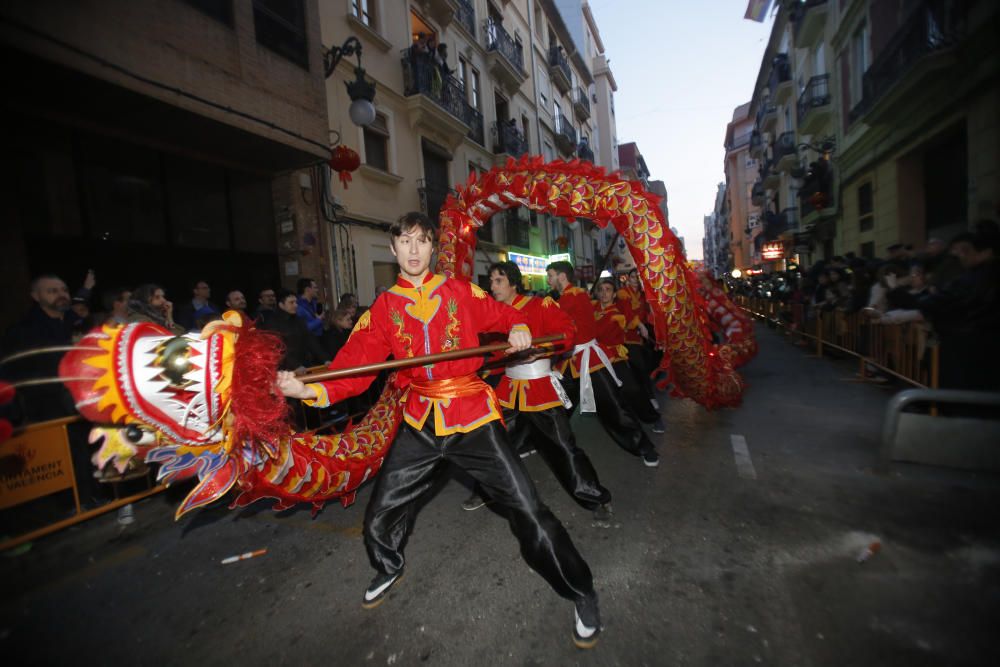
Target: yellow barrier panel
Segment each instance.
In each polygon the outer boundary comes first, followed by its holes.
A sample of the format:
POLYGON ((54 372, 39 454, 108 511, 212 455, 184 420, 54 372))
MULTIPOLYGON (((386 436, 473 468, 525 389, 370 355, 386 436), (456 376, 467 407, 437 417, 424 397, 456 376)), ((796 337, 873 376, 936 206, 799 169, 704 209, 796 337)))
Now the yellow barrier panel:
POLYGON ((141 492, 102 505, 92 510, 82 511, 77 483, 73 469, 67 425, 83 421, 78 417, 68 417, 30 425, 18 430, 12 438, 0 445, 0 456, 21 459, 10 463, 15 471, 0 478, 0 510, 7 510, 36 499, 62 491, 72 490, 76 514, 72 516, 52 523, 0 543, 0 551, 6 550, 111 511, 167 489, 166 485, 158 485, 141 492))

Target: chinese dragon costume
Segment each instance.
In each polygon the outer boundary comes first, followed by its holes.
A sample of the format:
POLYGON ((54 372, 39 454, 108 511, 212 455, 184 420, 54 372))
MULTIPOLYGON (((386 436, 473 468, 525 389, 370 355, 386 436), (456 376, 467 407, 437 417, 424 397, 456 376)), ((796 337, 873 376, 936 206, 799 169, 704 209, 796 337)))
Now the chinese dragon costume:
MULTIPOLYGON (((84 418, 96 424, 90 441, 102 443, 93 461, 100 467, 111 464, 122 470, 132 458, 159 464, 158 479, 166 484, 197 477, 197 483, 176 511, 177 517, 221 498, 232 489, 239 492, 232 506, 240 507, 261 498, 276 498, 276 510, 307 502, 316 510, 335 498, 348 505, 361 484, 376 474, 401 422, 406 390, 390 379, 380 398, 361 421, 335 436, 293 432, 286 420, 286 402, 273 388, 281 348, 271 334, 260 331, 234 313, 227 313, 223 321, 211 323, 201 334, 174 335, 153 323, 106 326, 88 333, 62 360, 59 372, 84 418)), ((585 162, 548 162, 528 157, 470 179, 441 208, 438 274, 471 279, 477 229, 498 211, 519 206, 572 219, 586 217, 600 227, 613 225, 627 242, 640 274, 657 341, 665 351, 659 370, 665 372, 675 397, 687 397, 709 408, 738 405, 744 385, 732 364, 744 360, 747 351, 711 343, 709 304, 653 197, 637 182, 628 181, 585 162)))

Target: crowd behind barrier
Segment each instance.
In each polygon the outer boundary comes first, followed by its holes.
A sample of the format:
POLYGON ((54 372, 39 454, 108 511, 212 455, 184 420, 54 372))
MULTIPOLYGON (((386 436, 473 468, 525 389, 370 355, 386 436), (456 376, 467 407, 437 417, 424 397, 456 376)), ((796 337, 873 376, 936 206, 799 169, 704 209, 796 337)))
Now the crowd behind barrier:
POLYGON ((1000 270, 996 259, 1000 244, 1000 229, 994 221, 983 219, 947 243, 931 237, 921 249, 898 243, 889 246, 886 259, 858 257, 850 253, 817 262, 804 271, 792 266, 789 270, 744 276, 737 273, 727 282, 734 301, 772 324, 786 329, 801 344, 814 344, 817 355, 836 353, 852 355, 860 360, 860 377, 886 383, 893 378, 921 387, 1000 392, 1000 347, 996 343, 996 333, 1000 328, 1000 270))
POLYGON ((877 382, 887 374, 917 387, 938 388, 940 361, 937 345, 925 324, 914 322, 895 324, 879 324, 858 313, 847 313, 840 311, 807 313, 806 304, 768 300, 763 298, 735 295, 733 300, 753 315, 783 329, 799 344, 815 346, 816 355, 821 356, 831 351, 849 354, 859 359, 859 375, 877 382))

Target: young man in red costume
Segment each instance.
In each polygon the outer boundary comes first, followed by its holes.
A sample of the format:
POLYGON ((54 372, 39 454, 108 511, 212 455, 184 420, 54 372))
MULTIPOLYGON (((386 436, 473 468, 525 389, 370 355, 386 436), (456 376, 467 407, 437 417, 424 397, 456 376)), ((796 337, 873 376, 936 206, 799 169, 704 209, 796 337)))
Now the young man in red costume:
POLYGON ((563 369, 563 383, 572 398, 579 396, 581 412, 595 412, 605 430, 622 449, 641 458, 647 467, 659 466, 659 456, 653 444, 642 428, 639 418, 619 389, 622 385, 611 367, 611 361, 597 342, 595 309, 587 291, 573 285, 574 270, 570 262, 558 261, 547 265, 548 286, 560 293, 559 306, 573 320, 577 331, 574 353, 563 369))
POLYGON ((635 413, 642 422, 653 424, 652 431, 662 433, 664 429, 657 430, 657 422, 662 426, 659 416, 647 400, 643 390, 630 364, 632 350, 628 345, 627 317, 620 310, 620 301, 616 301, 615 282, 610 278, 601 278, 595 288, 597 299, 595 311, 596 323, 596 339, 612 363, 612 369, 622 384, 621 390, 627 404, 634 409, 635 413))
POLYGON ((628 364, 642 392, 642 399, 652 407, 653 411, 636 410, 644 422, 653 424, 651 430, 655 433, 665 433, 665 427, 659 413, 659 404, 656 398, 650 374, 656 366, 653 349, 644 342, 649 339, 650 311, 641 286, 637 269, 633 268, 626 274, 626 282, 617 292, 617 305, 626 319, 625 344, 628 351, 628 364))
MULTIPOLYGON (((475 374, 483 362, 479 356, 402 369, 396 373, 396 381, 409 387, 403 406, 404 420, 376 479, 364 518, 365 545, 376 575, 364 593, 362 607, 372 608, 380 604, 404 572, 403 548, 421 500, 450 462, 465 470, 505 512, 525 560, 559 595, 575 603, 574 643, 583 649, 595 646, 600 628, 598 604, 590 570, 560 522, 539 499, 532 480, 508 442, 498 402, 492 389, 475 374)), ((379 297, 357 323, 350 337, 329 367, 335 369, 384 361, 390 354, 399 359, 476 346, 481 332, 509 332, 510 352, 528 349, 532 337, 519 312, 490 298, 478 286, 432 273, 430 267, 438 230, 424 214, 408 213, 391 227, 391 247, 401 269, 397 283, 379 297)), ((325 406, 363 392, 375 378, 375 374, 305 385, 289 372, 279 372, 278 387, 287 396, 299 398, 312 405, 325 406)))
MULTIPOLYGON (((601 485, 594 467, 585 452, 578 447, 570 425, 567 411, 572 405, 560 383, 560 375, 552 369, 552 360, 546 356, 519 363, 515 360, 507 365, 496 389, 512 445, 516 452, 530 440, 530 446, 537 449, 566 491, 584 508, 593 511, 595 520, 604 523, 611 520, 610 492, 601 485)), ((499 262, 489 268, 491 292, 496 300, 511 306, 518 311, 534 337, 563 333, 563 341, 555 345, 555 352, 573 349, 575 330, 573 322, 550 297, 538 298, 520 294, 518 288, 522 283, 521 271, 514 262, 499 262)), ((470 508, 480 507, 482 502, 470 504, 470 508)))

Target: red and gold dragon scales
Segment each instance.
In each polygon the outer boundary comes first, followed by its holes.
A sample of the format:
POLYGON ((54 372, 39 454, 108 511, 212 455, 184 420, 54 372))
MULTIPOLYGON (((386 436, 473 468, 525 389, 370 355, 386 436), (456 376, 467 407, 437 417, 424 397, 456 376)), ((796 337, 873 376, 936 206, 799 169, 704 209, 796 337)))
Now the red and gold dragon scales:
MULTIPOLYGON (((234 508, 261 498, 276 498, 278 510, 300 503, 312 503, 314 511, 333 498, 349 505, 358 487, 377 472, 400 423, 403 392, 390 380, 378 401, 361 422, 334 436, 293 432, 287 424, 284 399, 273 388, 281 348, 270 334, 256 330, 234 313, 227 313, 225 321, 210 324, 202 333, 177 336, 153 324, 139 323, 93 330, 63 359, 60 372, 82 415, 96 425, 91 442, 103 440, 94 460, 99 467, 111 463, 122 470, 132 457, 159 464, 159 480, 168 483, 196 477, 198 482, 177 510, 177 516, 217 500, 234 488, 239 491, 234 508)), ((447 201, 440 214, 441 240, 437 273, 464 279, 470 278, 477 228, 498 210, 520 206, 569 218, 586 217, 603 227, 611 223, 623 235, 639 268, 659 344, 665 352, 661 368, 668 373, 674 395, 688 397, 707 407, 737 405, 744 385, 732 366, 732 349, 712 344, 705 300, 673 234, 664 221, 656 200, 638 184, 608 175, 588 163, 544 163, 537 157, 506 164, 470 181, 447 201)))

